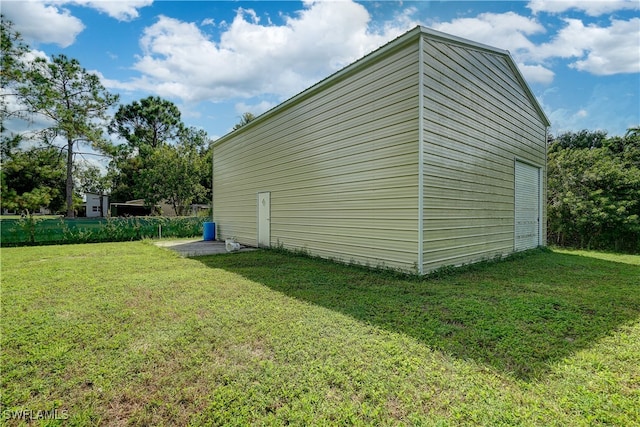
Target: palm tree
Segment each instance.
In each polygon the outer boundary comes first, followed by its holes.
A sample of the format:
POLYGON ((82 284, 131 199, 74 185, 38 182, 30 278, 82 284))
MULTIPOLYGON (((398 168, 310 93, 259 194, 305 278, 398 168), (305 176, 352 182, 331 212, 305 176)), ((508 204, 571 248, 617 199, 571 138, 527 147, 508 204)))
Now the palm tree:
POLYGON ((629 128, 625 134, 625 138, 629 138, 640 137, 640 126, 635 126, 637 127, 633 127, 629 128))

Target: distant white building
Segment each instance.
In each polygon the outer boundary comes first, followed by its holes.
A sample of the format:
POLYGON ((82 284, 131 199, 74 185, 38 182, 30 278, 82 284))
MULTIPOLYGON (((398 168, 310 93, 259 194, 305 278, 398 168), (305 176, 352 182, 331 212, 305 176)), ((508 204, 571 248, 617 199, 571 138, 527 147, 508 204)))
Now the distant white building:
POLYGON ((102 195, 95 193, 85 193, 86 199, 86 217, 108 217, 109 200, 108 195, 102 195))

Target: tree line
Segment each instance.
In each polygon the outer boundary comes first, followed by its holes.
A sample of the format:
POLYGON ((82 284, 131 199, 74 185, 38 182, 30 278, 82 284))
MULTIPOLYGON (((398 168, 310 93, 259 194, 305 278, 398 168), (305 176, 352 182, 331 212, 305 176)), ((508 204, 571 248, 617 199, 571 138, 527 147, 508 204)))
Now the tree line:
POLYGON ((205 131, 184 125, 178 107, 170 101, 151 96, 127 105, 120 105, 112 118, 108 113, 119 101, 118 95, 110 93, 101 83, 97 75, 87 72, 77 60, 61 55, 54 55, 50 58, 34 57, 29 47, 13 29, 11 22, 2 17, 2 65, 0 80, 2 87, 0 109, 1 116, 2 188, 1 209, 31 212, 45 206, 55 212, 64 211, 67 217, 73 217, 79 201, 79 191, 110 193, 112 201, 143 199, 149 208, 162 201, 169 203, 177 215, 183 215, 192 203, 209 203, 211 198, 211 143, 205 131), (37 129, 29 133, 9 134, 6 124, 13 119, 38 121, 37 129), (110 159, 107 174, 103 175, 97 167, 77 159, 78 154, 85 157, 96 154, 110 159), (116 144, 109 136, 116 136, 125 143, 116 144))
POLYGON ((561 134, 549 140, 547 165, 548 177, 548 240, 550 244, 573 247, 610 250, 640 253, 640 126, 628 130, 624 136, 607 137, 606 132, 585 130, 561 134))

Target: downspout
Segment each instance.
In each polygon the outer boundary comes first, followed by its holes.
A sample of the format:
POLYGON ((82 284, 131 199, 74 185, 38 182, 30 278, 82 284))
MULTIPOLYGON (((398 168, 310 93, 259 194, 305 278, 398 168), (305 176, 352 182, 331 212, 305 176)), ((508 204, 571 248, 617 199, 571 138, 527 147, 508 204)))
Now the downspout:
POLYGON ((419 57, 418 55, 419 65, 418 69, 419 75, 419 83, 418 128, 418 218, 418 274, 424 274, 424 223, 424 186, 423 182, 424 174, 424 152, 423 148, 424 138, 424 71, 424 46, 423 48, 424 39, 421 31, 419 35, 419 57))

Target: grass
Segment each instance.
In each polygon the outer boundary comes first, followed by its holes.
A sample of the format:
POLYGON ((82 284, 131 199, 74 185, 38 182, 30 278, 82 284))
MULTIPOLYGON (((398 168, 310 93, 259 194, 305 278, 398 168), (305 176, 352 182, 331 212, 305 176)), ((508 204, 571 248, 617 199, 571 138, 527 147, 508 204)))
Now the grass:
POLYGON ((47 421, 53 425, 283 425, 400 425, 640 425, 640 257, 586 252, 537 251, 517 259, 474 267, 429 279, 409 278, 272 251, 261 251, 185 259, 145 242, 96 244, 2 249, 1 400, 3 417, 9 425, 18 425, 17 419, 7 419, 21 409, 61 412, 67 420, 47 421))

